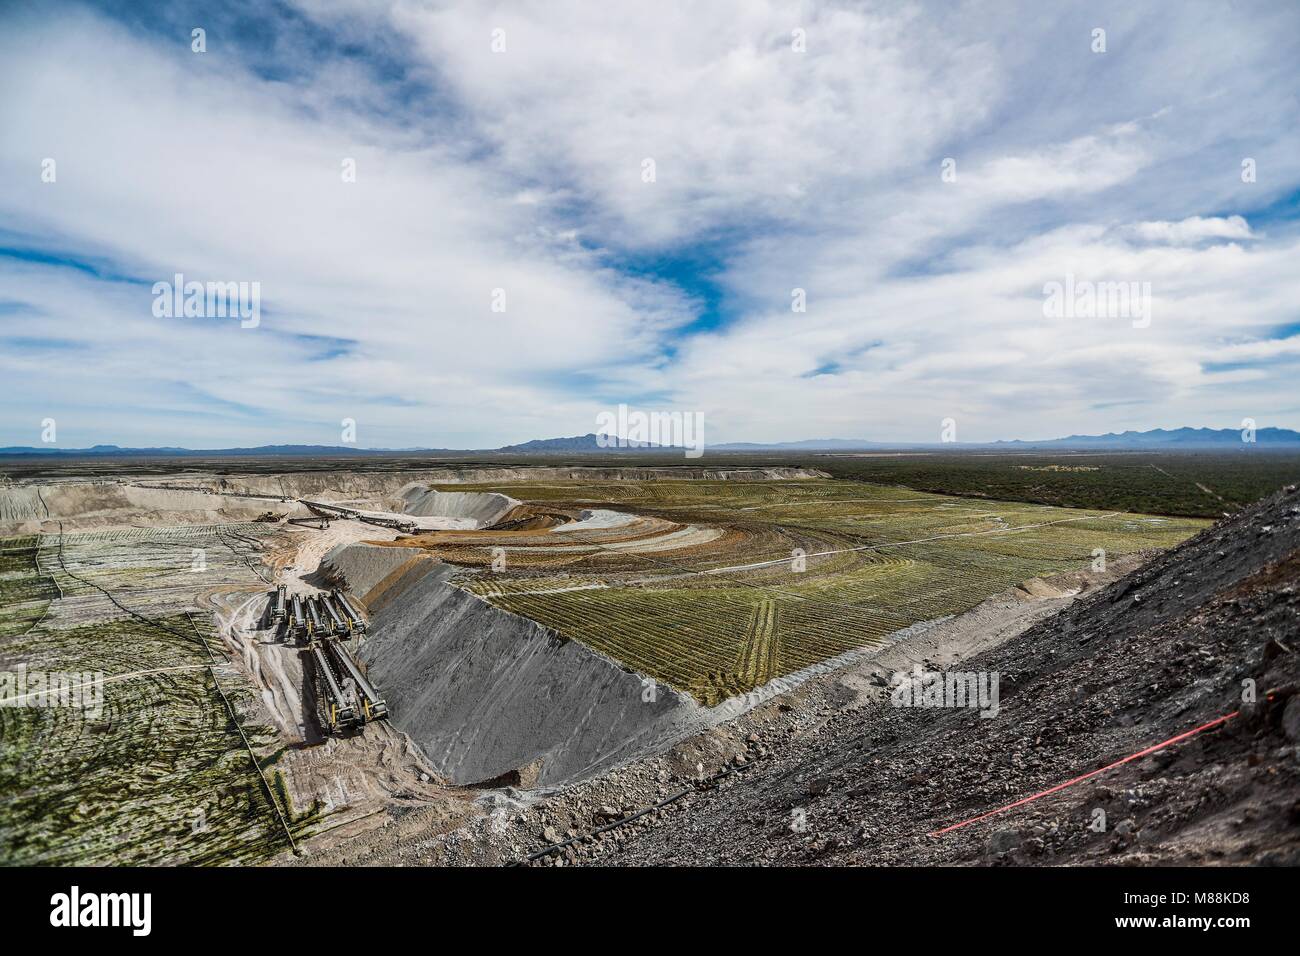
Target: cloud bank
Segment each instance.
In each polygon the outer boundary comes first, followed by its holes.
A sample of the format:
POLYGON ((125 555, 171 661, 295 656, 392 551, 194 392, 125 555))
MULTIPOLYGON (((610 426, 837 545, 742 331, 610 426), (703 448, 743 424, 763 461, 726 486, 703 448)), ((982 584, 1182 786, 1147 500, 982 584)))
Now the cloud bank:
POLYGON ((1297 428, 1300 102, 1287 94, 1300 52, 1300 12, 1267 4, 1137 9, 1128 4, 985 6, 749 2, 639 6, 306 2, 268 11, 254 4, 216 20, 199 9, 62 5, 0 15, 0 182, 0 368, 7 383, 2 443, 38 445, 42 418, 58 420, 60 444, 246 445, 267 442, 338 442, 342 419, 355 419, 361 446, 479 447, 592 430, 598 412, 621 404, 703 412, 710 440, 777 440, 830 436, 933 441, 946 417, 966 441, 1188 424, 1235 425, 1242 417, 1297 428), (178 273, 201 280, 259 282, 263 318, 255 330, 225 319, 154 317, 150 287, 178 273), (1065 280, 1150 285, 1150 324, 1101 313, 1059 320, 1044 315, 1044 284, 1065 280), (193 27, 205 28, 206 52, 193 52, 193 27), (1106 51, 1094 52, 1093 29, 1106 29, 1106 51))

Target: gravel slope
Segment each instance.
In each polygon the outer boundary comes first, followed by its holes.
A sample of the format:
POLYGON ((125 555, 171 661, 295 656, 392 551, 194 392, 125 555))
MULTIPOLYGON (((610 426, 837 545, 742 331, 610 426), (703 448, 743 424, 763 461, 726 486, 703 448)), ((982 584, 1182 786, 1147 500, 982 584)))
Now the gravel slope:
POLYGON ((526 787, 558 786, 645 752, 666 747, 686 733, 700 709, 692 699, 662 686, 650 702, 644 700, 642 677, 575 641, 568 640, 526 618, 502 610, 449 583, 453 568, 426 558, 405 564, 363 597, 371 611, 371 629, 359 655, 390 706, 391 724, 411 736, 437 772, 456 784, 474 784, 510 775, 510 782, 526 787))
POLYGON ((577 844, 569 860, 621 864, 1216 863, 1300 863, 1300 695, 1300 496, 1292 487, 1219 524, 1116 583, 962 665, 963 669, 1001 673, 999 717, 984 720, 972 710, 899 708, 882 703, 833 711, 789 746, 777 747, 746 770, 692 796, 683 809, 661 815, 622 840, 577 844), (939 837, 928 833, 1061 783, 1238 709, 1241 715, 1213 730, 1023 807, 939 837), (1243 680, 1258 687, 1258 702, 1242 705, 1243 680))

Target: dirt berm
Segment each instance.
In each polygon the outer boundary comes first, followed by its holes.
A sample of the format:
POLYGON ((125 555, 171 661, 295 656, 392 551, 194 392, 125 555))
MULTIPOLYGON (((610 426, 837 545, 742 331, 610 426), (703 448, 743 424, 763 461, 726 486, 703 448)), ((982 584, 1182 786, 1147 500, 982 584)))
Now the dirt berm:
POLYGON ((582 644, 564 638, 526 618, 503 611, 448 583, 452 568, 427 557, 414 557, 405 549, 353 545, 331 554, 326 563, 359 593, 371 614, 370 635, 358 653, 390 707, 392 723, 415 741, 435 769, 453 783, 469 785, 491 781, 527 787, 554 787, 672 743, 696 722, 698 704, 662 684, 650 691, 641 677, 582 644), (397 566, 378 581, 377 576, 391 564, 397 566))

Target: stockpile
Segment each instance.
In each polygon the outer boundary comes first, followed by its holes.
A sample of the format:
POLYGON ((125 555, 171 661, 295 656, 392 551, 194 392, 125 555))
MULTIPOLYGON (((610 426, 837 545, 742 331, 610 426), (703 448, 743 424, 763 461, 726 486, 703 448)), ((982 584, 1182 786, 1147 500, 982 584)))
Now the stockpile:
POLYGON ((411 736, 439 773, 462 785, 498 779, 524 786, 555 786, 677 739, 692 725, 699 708, 690 698, 662 685, 656 686, 604 656, 526 618, 498 609, 449 582, 454 569, 427 558, 403 564, 362 597, 371 612, 371 634, 359 652, 371 679, 384 690, 394 725, 411 736))

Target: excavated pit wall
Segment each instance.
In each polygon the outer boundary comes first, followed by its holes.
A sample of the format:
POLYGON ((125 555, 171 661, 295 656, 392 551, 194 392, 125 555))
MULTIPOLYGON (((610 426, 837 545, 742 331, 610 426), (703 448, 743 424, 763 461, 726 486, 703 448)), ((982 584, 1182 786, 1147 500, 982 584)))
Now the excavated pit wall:
POLYGON ((411 508, 428 509, 428 515, 451 514, 457 507, 481 513, 465 515, 484 528, 509 512, 496 499, 442 503, 435 497, 463 494, 430 492, 429 485, 559 480, 634 481, 668 479, 758 481, 827 478, 827 473, 804 468, 596 467, 523 466, 492 468, 440 468, 405 471, 290 472, 268 475, 136 477, 96 480, 60 480, 0 487, 0 524, 8 534, 41 531, 41 522, 63 520, 81 528, 135 523, 137 518, 156 524, 210 523, 254 518, 267 510, 300 518, 310 513, 289 499, 306 498, 399 513, 411 508))
POLYGON ((128 524, 141 515, 154 524, 204 524, 250 520, 267 511, 283 514, 306 515, 307 511, 299 506, 271 500, 231 497, 194 490, 159 489, 112 481, 66 482, 0 488, 0 525, 7 533, 30 533, 42 530, 42 522, 66 521, 69 529, 128 524))
POLYGON ((699 725, 702 708, 692 699, 660 684, 648 701, 643 676, 528 619, 499 609, 448 582, 453 569, 427 557, 412 558, 408 548, 369 549, 408 553, 387 576, 362 593, 359 588, 380 572, 374 554, 335 554, 330 563, 344 577, 349 567, 357 581, 348 580, 371 612, 371 628, 358 654, 389 705, 392 723, 415 741, 435 769, 453 783, 465 785, 497 780, 517 772, 520 785, 541 788, 560 787, 641 754, 666 748, 699 725))
POLYGON ((176 476, 166 479, 167 484, 230 494, 255 494, 339 500, 353 498, 396 499, 415 486, 427 491, 428 485, 534 481, 573 480, 597 481, 674 479, 758 481, 827 478, 827 473, 813 469, 787 467, 755 468, 547 466, 505 466, 501 467, 434 468, 393 471, 309 471, 274 474, 214 476, 176 476))

